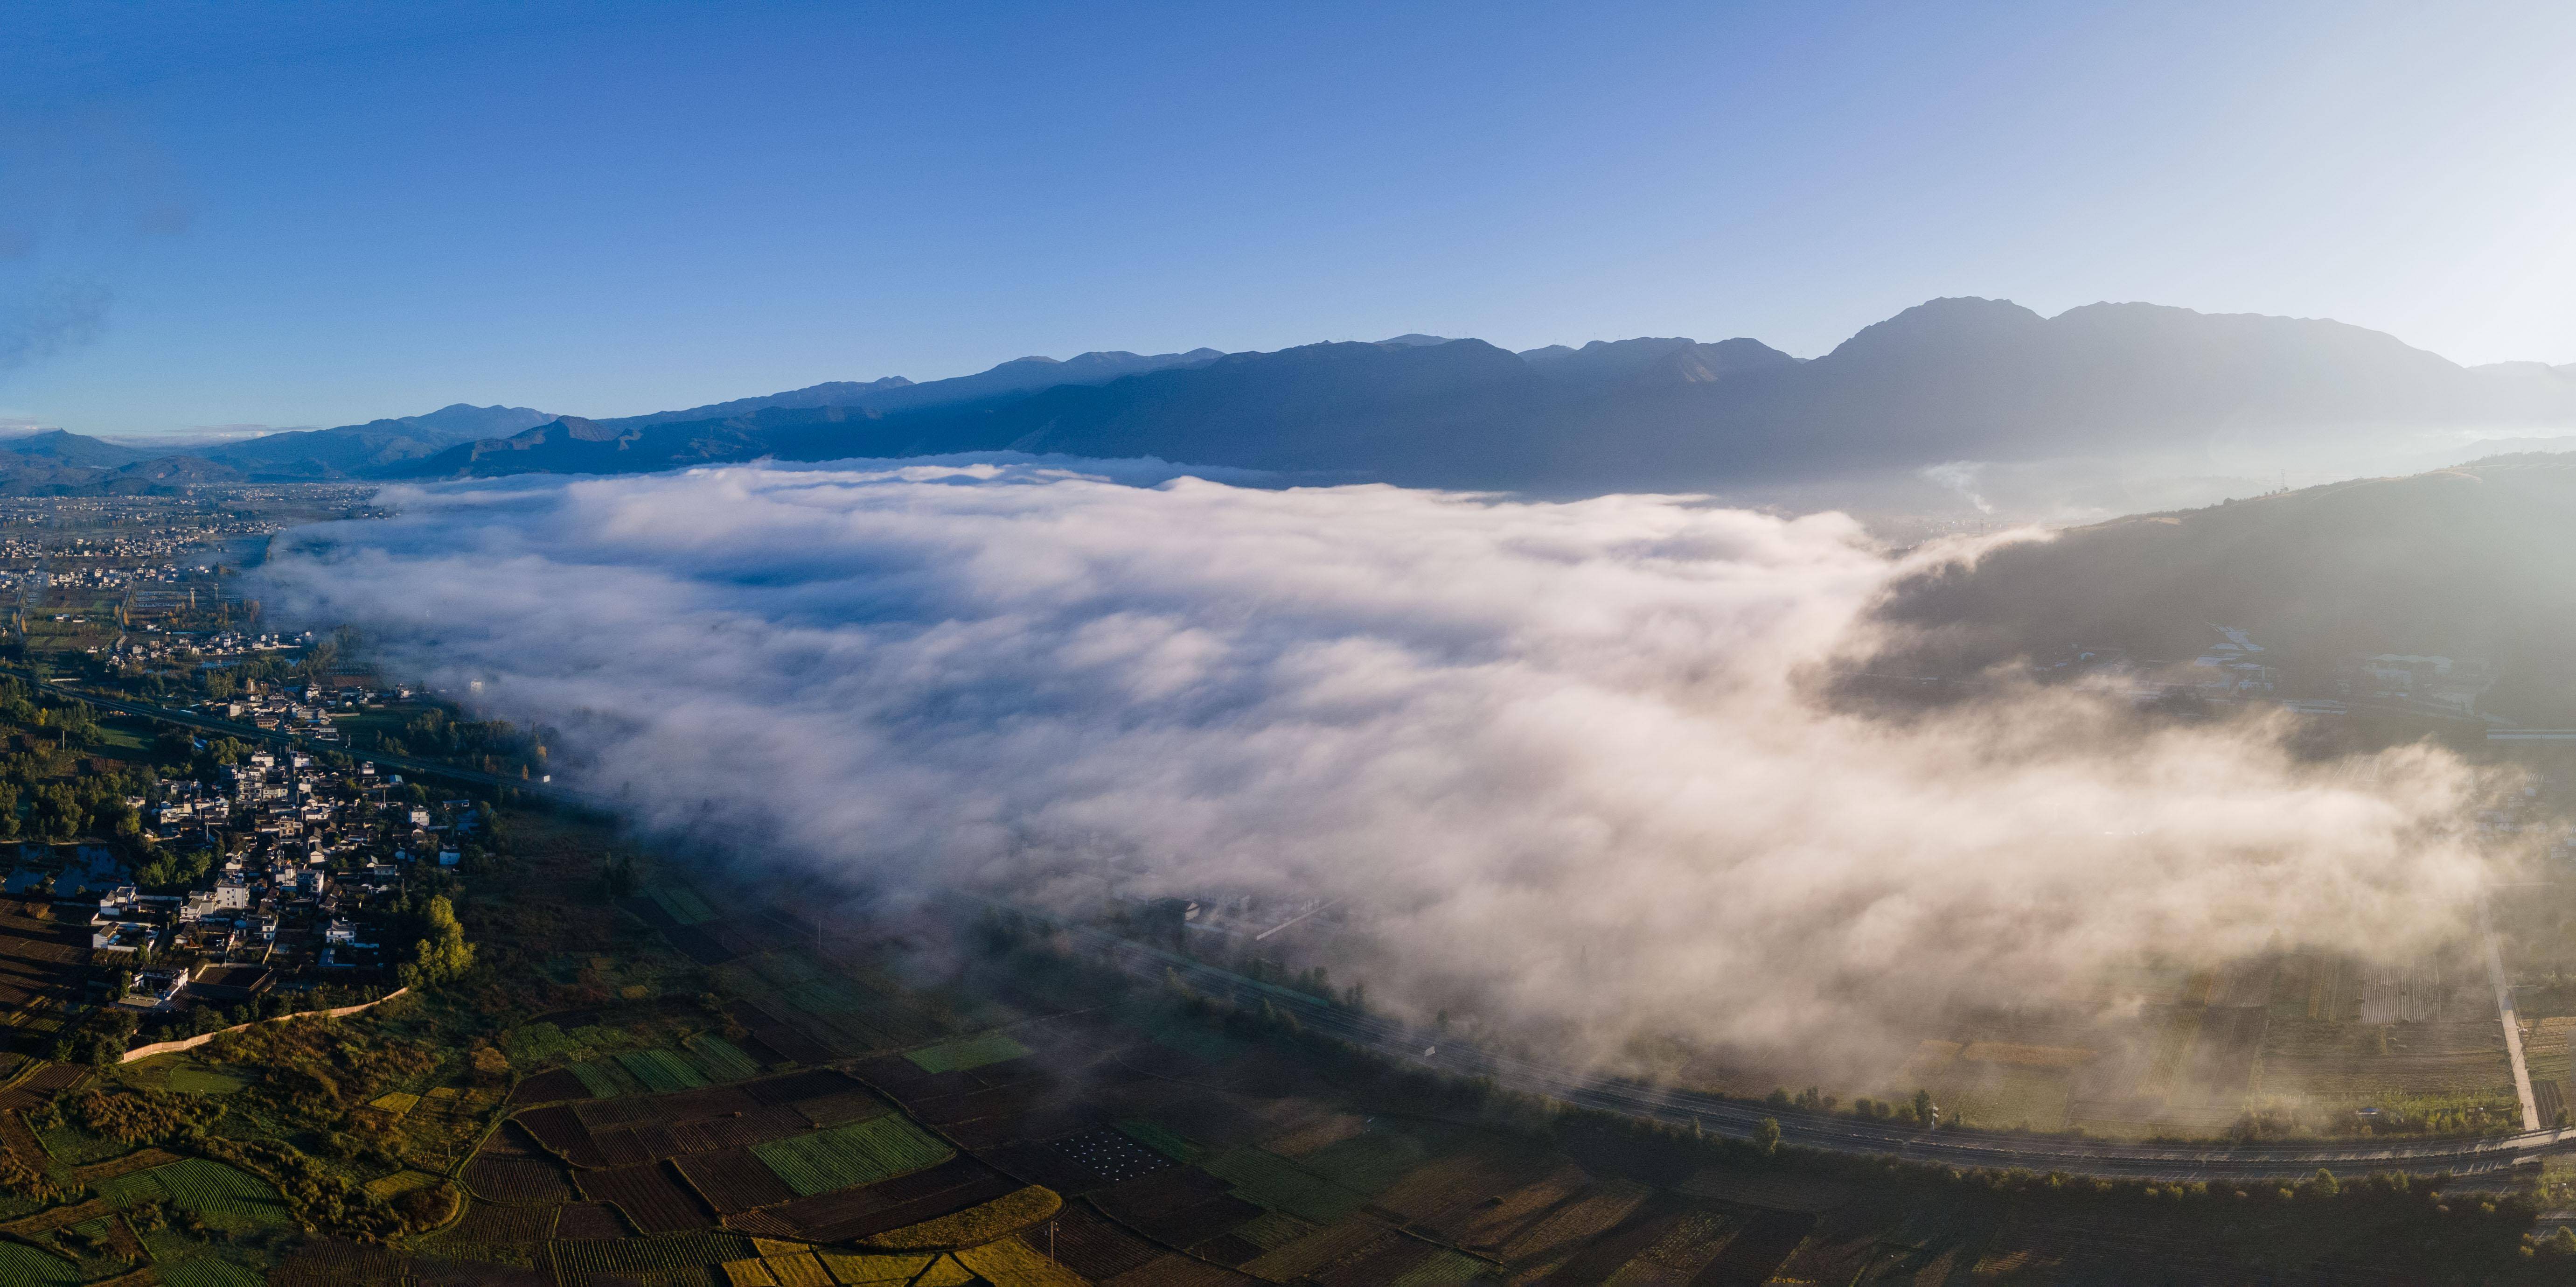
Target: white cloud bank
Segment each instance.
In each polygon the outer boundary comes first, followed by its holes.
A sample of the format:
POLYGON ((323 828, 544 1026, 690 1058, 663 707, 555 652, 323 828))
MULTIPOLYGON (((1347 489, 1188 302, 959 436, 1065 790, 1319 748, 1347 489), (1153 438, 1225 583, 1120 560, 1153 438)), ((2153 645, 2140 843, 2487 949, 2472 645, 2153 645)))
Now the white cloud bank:
POLYGON ((1900 565, 1837 514, 1791 520, 1649 496, 1531 505, 1379 486, 1255 491, 1125 464, 1001 461, 726 469, 608 480, 540 480, 389 491, 401 518, 317 529, 267 570, 282 606, 320 622, 354 622, 420 673, 457 686, 475 677, 498 712, 557 726, 595 789, 629 792, 642 822, 675 829, 721 823, 786 859, 858 872, 883 885, 1030 885, 1075 857, 1121 854, 1181 891, 1219 885, 1345 896, 1367 910, 1371 995, 1571 1026, 1603 1041, 1666 1031, 1761 1048, 1903 1029, 1938 1002, 2026 998, 2153 950, 2205 955, 2320 942, 2398 954, 2454 929, 2486 868, 2461 824, 2471 782, 2450 759, 2418 749, 2330 767, 2299 764, 2263 725, 2152 727, 2076 693, 2033 693, 1901 722, 1834 713, 1811 702, 1798 678, 1837 653, 1900 565))

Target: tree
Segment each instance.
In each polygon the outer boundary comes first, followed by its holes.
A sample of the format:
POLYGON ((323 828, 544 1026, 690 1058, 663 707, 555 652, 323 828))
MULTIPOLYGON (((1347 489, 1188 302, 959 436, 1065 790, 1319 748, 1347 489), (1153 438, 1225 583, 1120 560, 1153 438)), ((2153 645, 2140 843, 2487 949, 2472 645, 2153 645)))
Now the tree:
POLYGON ((1913 1100, 1913 1107, 1916 1120, 1927 1127, 1937 1125, 1936 1116, 1937 1108, 1927 1090, 1918 1088, 1913 1100))
POLYGON ((2340 1190, 2339 1182, 2329 1169, 2321 1168, 2316 1173, 2313 1180, 2315 1191, 2319 1196, 2328 1197, 2336 1196, 2340 1190))
POLYGON ((402 968, 402 976, 406 986, 434 986, 455 979, 472 968, 476 949, 466 939, 448 898, 440 896, 430 900, 425 913, 426 935, 417 942, 414 961, 402 968))
POLYGON ((1776 1119, 1766 1116, 1757 1123, 1753 1136, 1753 1143, 1757 1150, 1766 1156, 1776 1154, 1781 1142, 1781 1129, 1776 1119))

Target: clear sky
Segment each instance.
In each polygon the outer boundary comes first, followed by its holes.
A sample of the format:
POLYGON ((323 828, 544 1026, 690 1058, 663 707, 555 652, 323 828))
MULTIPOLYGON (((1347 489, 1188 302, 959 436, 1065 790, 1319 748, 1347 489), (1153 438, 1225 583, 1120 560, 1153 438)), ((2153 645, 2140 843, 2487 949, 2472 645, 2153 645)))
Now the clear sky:
POLYGON ((596 415, 639 413, 833 380, 956 375, 1027 353, 1267 347, 1422 330, 1523 346, 1645 334, 1750 335, 1806 356, 1901 308, 1941 294, 2009 297, 2046 312, 2103 299, 2345 319, 2467 362, 2576 357, 2576 6, 2289 4, 1010 4, 476 5, 13 5, 0 29, 0 419, 127 435, 245 424, 329 426, 471 400, 596 415))

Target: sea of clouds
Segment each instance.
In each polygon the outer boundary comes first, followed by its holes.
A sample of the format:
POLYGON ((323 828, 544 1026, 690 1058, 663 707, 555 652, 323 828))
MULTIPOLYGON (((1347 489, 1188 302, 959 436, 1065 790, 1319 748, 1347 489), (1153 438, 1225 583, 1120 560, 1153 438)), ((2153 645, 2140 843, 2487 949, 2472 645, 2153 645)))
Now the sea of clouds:
POLYGON ((1787 518, 1650 495, 1543 504, 1380 486, 1272 490, 1183 475, 1157 464, 992 457, 458 484, 387 491, 395 519, 307 528, 282 539, 264 572, 275 606, 312 624, 353 623, 394 667, 556 732, 559 776, 621 799, 645 827, 738 840, 761 856, 897 893, 957 885, 1095 907, 1112 866, 1130 891, 1346 898, 1336 978, 1365 978, 1374 1001, 1423 1014, 1440 1007, 1610 1050, 1670 1034, 1756 1052, 1906 1037, 1936 1008, 2082 993, 2124 965, 2320 944, 2399 956, 2455 933, 2495 860, 2474 843, 2472 775, 2427 748, 2319 765, 2285 751, 2278 722, 2150 723, 2122 701, 2056 688, 1895 718, 1821 702, 1817 678, 1874 642, 1868 609, 1894 577, 1973 546, 1888 552, 1840 514, 1787 518))

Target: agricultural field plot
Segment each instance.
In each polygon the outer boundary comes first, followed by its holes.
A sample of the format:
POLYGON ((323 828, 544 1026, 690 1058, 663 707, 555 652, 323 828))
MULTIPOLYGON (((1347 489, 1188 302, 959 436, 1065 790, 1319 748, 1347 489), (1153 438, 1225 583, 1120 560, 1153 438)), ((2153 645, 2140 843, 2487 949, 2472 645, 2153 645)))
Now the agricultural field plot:
POLYGON ((496 1155, 487 1151, 468 1163, 461 1177, 466 1187, 480 1200, 510 1206, 551 1206, 572 1200, 574 1195, 561 1167, 542 1158, 496 1155))
POLYGON ((332 1241, 307 1243, 288 1254, 268 1278, 273 1287, 339 1287, 343 1284, 397 1283, 402 1280, 408 1258, 381 1246, 332 1241))
POLYGON ((710 1082, 722 1083, 746 1080, 758 1076, 763 1065, 738 1047, 720 1037, 709 1034, 698 1034, 689 1038, 686 1044, 687 1053, 710 1082))
POLYGON ((569 1104, 524 1111, 513 1119, 549 1152, 578 1167, 606 1167, 608 1163, 587 1128, 569 1104))
POLYGON ((692 1063, 674 1052, 656 1049, 620 1054, 615 1057, 619 1065, 650 1092, 664 1093, 704 1087, 709 1081, 692 1063))
MULTIPOLYGON (((917 1046, 947 1036, 943 1025, 929 1017, 896 986, 854 978, 836 966, 824 966, 802 951, 779 951, 720 966, 718 976, 730 990, 773 1018, 830 1048, 830 1052, 844 1057, 917 1046)), ((808 1054, 781 1049, 779 1053, 798 1062, 820 1062, 808 1054)), ((777 1043, 757 1025, 748 1025, 764 1042, 777 1043)))
POLYGON ((1545 1214, 1564 1203, 1590 1183, 1590 1176, 1573 1162, 1560 1158, 1547 1158, 1543 1171, 1519 1184, 1478 1201, 1416 1222, 1428 1233, 1448 1242, 1477 1251, 1496 1251, 1545 1214))
POLYGON ((1264 1215, 1265 1208, 1251 1201, 1226 1177, 1193 1167, 1175 1167, 1094 1192, 1086 1200, 1119 1222, 1164 1245, 1185 1246, 1217 1238, 1264 1215))
POLYGON ((188 1159, 144 1173, 155 1179, 173 1204, 196 1212, 210 1226, 230 1232, 246 1232, 262 1228, 293 1226, 295 1219, 275 1190, 262 1180, 229 1166, 201 1159, 188 1159))
POLYGON ((717 918, 718 913, 694 892, 682 886, 652 886, 643 896, 679 926, 694 926, 717 918))
POLYGON ((2367 964, 2360 970, 2360 1023, 2375 1024, 2454 1022, 2495 1015, 2495 1002, 2484 967, 2464 945, 2399 964, 2367 964))
POLYGON ((2462 1022, 2398 1024, 2384 1029, 2346 1025, 2292 1025, 2272 1039, 2262 1056, 2259 1086, 2263 1093, 2338 1100, 2366 1100, 2381 1096, 2474 1094, 2493 1090, 2510 1095, 2511 1070, 2498 1021, 2490 1017, 2462 1022))
POLYGON ((522 1079, 513 1089, 508 1101, 513 1106, 539 1104, 593 1098, 592 1093, 579 1077, 567 1069, 556 1068, 522 1079))
POLYGON ((710 1267, 756 1255, 750 1238, 725 1232, 701 1232, 609 1242, 557 1240, 547 1246, 558 1279, 568 1283, 587 1281, 594 1276, 623 1275, 635 1276, 710 1267))
POLYGON ((462 1218, 439 1236, 445 1241, 478 1244, 526 1244, 546 1241, 552 1236, 560 1204, 541 1206, 500 1206, 476 1201, 470 1204, 462 1218))
POLYGON ((746 1147, 712 1152, 694 1153, 674 1160, 686 1180, 720 1213, 731 1215, 761 1207, 784 1203, 800 1196, 746 1147))
POLYGON ((800 1195, 810 1196, 877 1182, 933 1166, 954 1155, 951 1148, 902 1117, 893 1114, 753 1147, 758 1158, 800 1195))
POLYGON ((83 967, 89 953, 87 925, 53 919, 51 904, 14 899, 0 900, 0 1005, 14 1015, 27 1014, 33 1007, 78 1004, 84 978, 83 967))
POLYGON ((2270 1017, 2269 1005, 2214 1005, 2204 1010, 2176 1098, 2217 1109, 2241 1104, 2251 1085, 2270 1017))
POLYGON ((1265 1209, 1286 1214, 1311 1224, 1326 1225, 1338 1221, 1366 1204, 1368 1195, 1344 1186, 1297 1163, 1259 1149, 1240 1148, 1211 1157, 1201 1164, 1202 1170, 1230 1184, 1234 1194, 1265 1209))
POLYGON ((602 1241, 638 1236, 637 1230, 613 1207, 603 1203, 573 1202, 559 1208, 554 1237, 561 1239, 583 1241, 602 1241))
POLYGON ((1163 1255, 1163 1251, 1079 1204, 1068 1206, 1054 1223, 1050 1240, 1056 1261, 1093 1282, 1104 1282, 1137 1269, 1163 1255))
POLYGON ((1592 1182, 1559 1206, 1529 1224, 1496 1249, 1498 1256, 1509 1263, 1533 1262, 1572 1252, 1583 1244, 1621 1223, 1653 1194, 1647 1187, 1629 1180, 1609 1179, 1592 1182))
POLYGON ((924 1071, 933 1074, 969 1070, 1027 1057, 1031 1051, 1007 1033, 987 1033, 978 1036, 954 1039, 910 1052, 905 1057, 924 1071))
POLYGON ((591 1098, 607 1099, 625 1095, 646 1093, 646 1086, 624 1067, 620 1058, 602 1056, 569 1064, 566 1070, 574 1075, 591 1098))
POLYGON ((1169 1157, 1146 1146, 1131 1135, 1119 1130, 1103 1128, 1052 1141, 1050 1147, 1098 1178, 1102 1184, 1116 1184, 1174 1165, 1169 1157))
POLYGON ((575 1178, 584 1199, 611 1204, 639 1229, 648 1234, 707 1228, 717 1223, 717 1216, 688 1188, 677 1180, 666 1165, 657 1163, 582 1172, 575 1178))
POLYGON ((945 1216, 994 1199, 1022 1187, 1018 1182, 971 1158, 960 1156, 933 1168, 877 1184, 810 1197, 728 1219, 728 1226, 819 1242, 845 1242, 945 1216))
POLYGON ((449 1167, 483 1136, 491 1110, 497 1105, 499 1097, 490 1090, 439 1087, 430 1091, 401 1118, 400 1131, 416 1152, 437 1158, 442 1168, 449 1167))
POLYGON ((1550 1159, 1526 1147, 1511 1147, 1498 1141, 1492 1146, 1464 1148, 1413 1169, 1375 1195, 1371 1205, 1409 1224, 1432 1224, 1454 1211, 1481 1206, 1540 1177, 1553 1165, 1550 1159))

